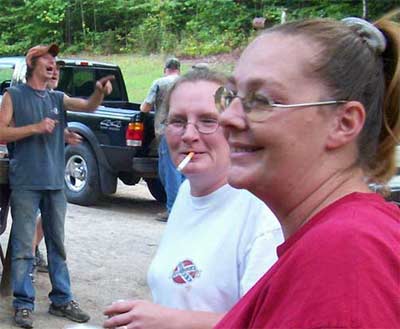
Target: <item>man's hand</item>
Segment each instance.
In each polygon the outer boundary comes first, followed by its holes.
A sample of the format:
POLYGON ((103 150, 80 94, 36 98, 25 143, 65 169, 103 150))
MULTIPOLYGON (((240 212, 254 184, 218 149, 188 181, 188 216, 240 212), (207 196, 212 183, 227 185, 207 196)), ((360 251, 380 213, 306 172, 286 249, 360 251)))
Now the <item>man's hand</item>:
POLYGON ((113 75, 109 75, 102 78, 96 82, 96 87, 101 93, 105 95, 109 95, 112 91, 112 85, 111 81, 115 79, 115 76, 113 75))
POLYGON ((67 143, 71 145, 76 145, 81 143, 82 141, 82 136, 76 133, 65 128, 64 131, 64 136, 66 143, 67 143))
POLYGON ((64 100, 63 98, 64 108, 69 110, 76 111, 82 111, 91 112, 95 111, 98 106, 103 102, 104 96, 110 94, 112 91, 112 85, 111 81, 115 79, 115 75, 110 75, 102 78, 96 82, 96 88, 95 90, 88 99, 86 99, 75 97, 70 97, 64 93, 64 100))
POLYGON ((40 122, 36 124, 36 128, 37 134, 48 134, 52 133, 55 127, 58 122, 58 120, 54 120, 47 117, 40 122))

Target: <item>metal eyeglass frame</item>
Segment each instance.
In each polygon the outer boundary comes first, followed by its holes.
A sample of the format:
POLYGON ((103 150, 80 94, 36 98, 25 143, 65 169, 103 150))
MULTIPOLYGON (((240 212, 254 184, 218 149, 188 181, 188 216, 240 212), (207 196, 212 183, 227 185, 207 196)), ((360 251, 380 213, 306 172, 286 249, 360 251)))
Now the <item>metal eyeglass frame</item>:
MULTIPOLYGON (((240 100, 246 113, 251 113, 252 107, 248 105, 250 96, 243 97, 239 96, 234 92, 222 86, 222 87, 218 88, 214 96, 215 103, 217 110, 221 113, 225 111, 228 106, 232 103, 235 98, 241 99, 240 100), (231 99, 227 107, 222 106, 222 98, 224 94, 226 95, 230 95, 231 99)), ((265 107, 274 110, 274 108, 286 108, 307 107, 318 106, 339 104, 343 104, 349 102, 345 100, 326 100, 328 101, 309 102, 305 103, 287 104, 276 104, 270 101, 265 101, 265 107)))
MULTIPOLYGON (((192 122, 188 121, 184 122, 184 123, 181 129, 183 130, 179 133, 175 133, 178 135, 183 135, 185 132, 187 128, 187 125, 191 124, 195 127, 198 132, 198 133, 206 135, 215 133, 218 129, 220 125, 219 124, 218 120, 216 120, 216 125, 214 130, 209 132, 205 132, 200 130, 197 122, 192 122)), ((168 129, 168 126, 173 125, 168 122, 168 120, 165 120, 164 123, 168 129)))

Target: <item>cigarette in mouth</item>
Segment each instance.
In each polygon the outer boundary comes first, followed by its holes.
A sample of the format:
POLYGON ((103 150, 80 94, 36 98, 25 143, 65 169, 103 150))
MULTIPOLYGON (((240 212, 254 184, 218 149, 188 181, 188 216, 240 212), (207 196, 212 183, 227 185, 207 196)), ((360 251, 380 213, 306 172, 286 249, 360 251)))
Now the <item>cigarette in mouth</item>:
POLYGON ((187 164, 189 163, 192 158, 194 154, 194 152, 189 152, 185 158, 180 162, 177 168, 178 171, 182 171, 187 164))

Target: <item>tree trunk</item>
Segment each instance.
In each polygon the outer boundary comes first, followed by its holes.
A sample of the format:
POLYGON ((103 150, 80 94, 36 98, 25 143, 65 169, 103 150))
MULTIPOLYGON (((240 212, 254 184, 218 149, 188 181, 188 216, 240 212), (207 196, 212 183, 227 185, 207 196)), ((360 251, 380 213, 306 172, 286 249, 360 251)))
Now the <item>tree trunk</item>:
POLYGON ((365 19, 367 19, 368 11, 368 4, 367 2, 369 1, 365 0, 362 0, 363 6, 363 10, 362 17, 365 19))
POLYGON ((84 40, 86 40, 86 33, 85 22, 84 15, 83 4, 83 0, 80 0, 80 5, 81 17, 82 31, 84 40))

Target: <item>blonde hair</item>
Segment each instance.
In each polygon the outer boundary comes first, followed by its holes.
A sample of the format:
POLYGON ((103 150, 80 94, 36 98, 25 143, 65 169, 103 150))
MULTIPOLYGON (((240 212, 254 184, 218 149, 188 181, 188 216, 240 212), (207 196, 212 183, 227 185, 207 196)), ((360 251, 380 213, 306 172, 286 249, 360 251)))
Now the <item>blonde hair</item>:
POLYGON ((164 112, 160 116, 160 121, 164 121, 167 117, 169 113, 171 96, 178 86, 186 82, 191 82, 206 81, 213 82, 220 85, 224 85, 227 81, 227 79, 225 75, 221 73, 205 68, 203 69, 193 69, 178 78, 167 92, 163 105, 164 112))

